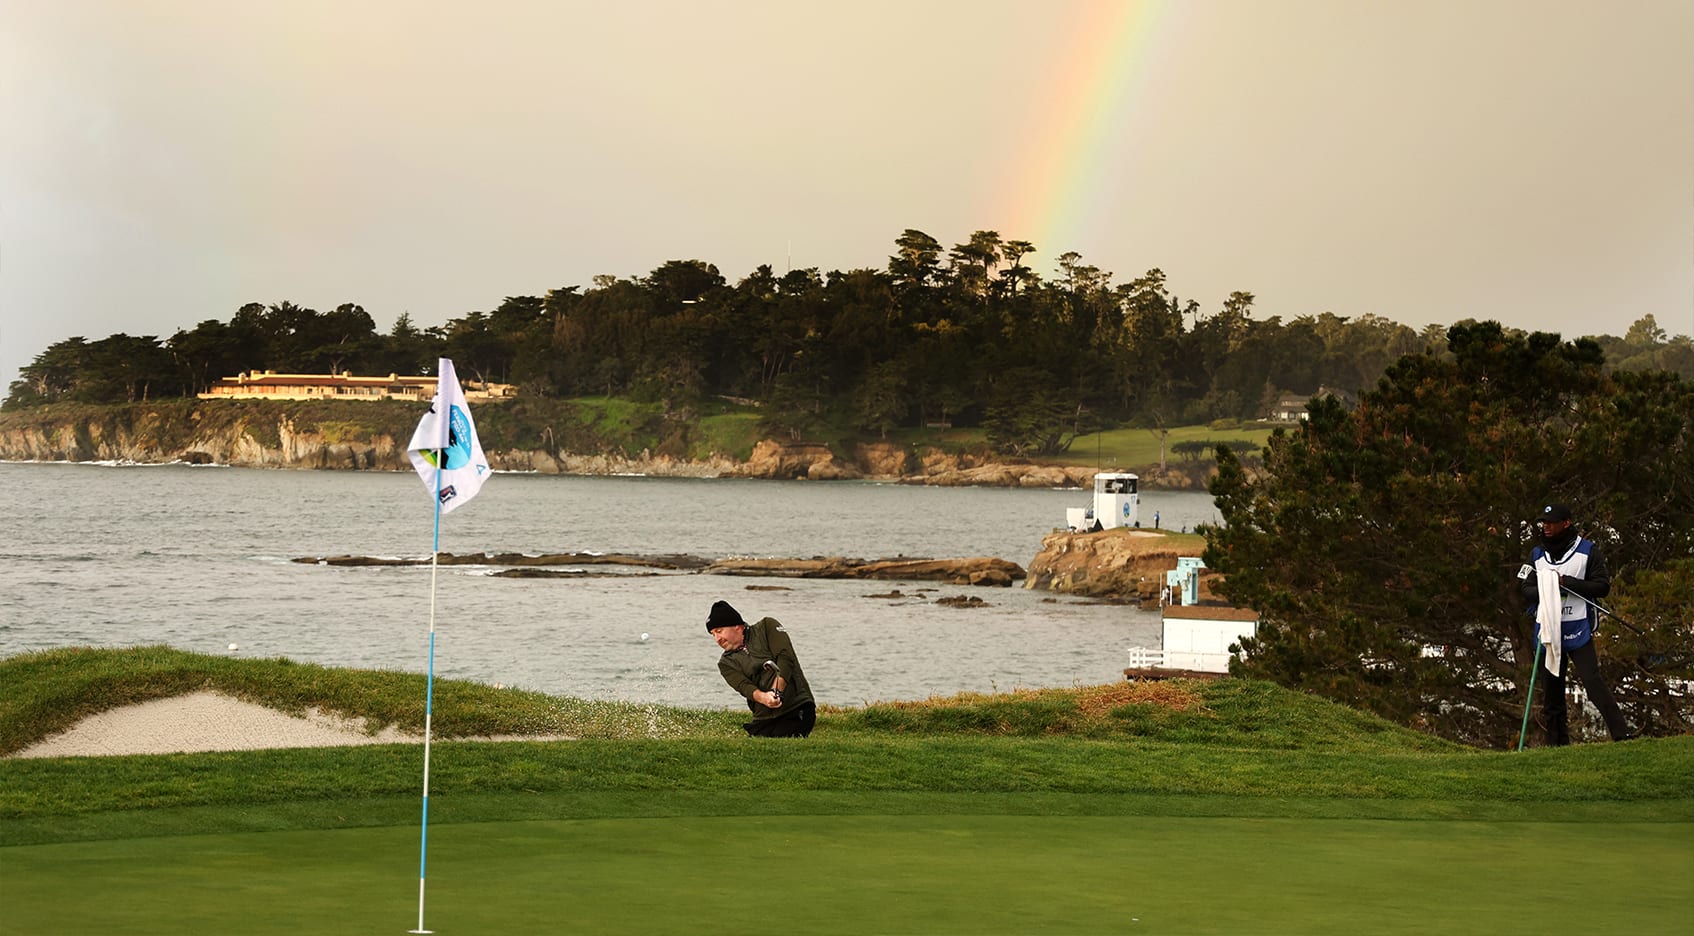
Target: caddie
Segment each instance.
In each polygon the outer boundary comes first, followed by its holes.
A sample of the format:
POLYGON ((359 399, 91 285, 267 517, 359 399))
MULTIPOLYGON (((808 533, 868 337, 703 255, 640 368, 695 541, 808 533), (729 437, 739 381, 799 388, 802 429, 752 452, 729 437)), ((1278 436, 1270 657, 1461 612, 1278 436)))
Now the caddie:
POLYGON ((1634 736, 1601 676, 1593 636, 1598 614, 1593 603, 1609 594, 1610 579, 1608 567, 1597 544, 1575 532, 1570 508, 1560 502, 1544 506, 1534 521, 1540 528, 1540 542, 1531 552, 1529 564, 1520 575, 1520 591, 1545 632, 1557 631, 1557 640, 1547 641, 1543 706, 1549 745, 1569 744, 1566 680, 1571 663, 1602 717, 1613 740, 1624 740, 1634 736))

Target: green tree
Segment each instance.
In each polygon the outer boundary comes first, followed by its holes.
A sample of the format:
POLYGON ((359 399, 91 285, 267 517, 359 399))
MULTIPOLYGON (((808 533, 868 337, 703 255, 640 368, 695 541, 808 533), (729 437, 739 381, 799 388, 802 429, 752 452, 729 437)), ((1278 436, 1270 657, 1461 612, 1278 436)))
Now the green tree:
POLYGON ((889 258, 888 271, 899 289, 922 288, 932 285, 939 275, 942 247, 936 239, 921 231, 907 228, 896 241, 897 253, 889 258))
POLYGON ((506 299, 489 314, 489 329, 499 338, 504 366, 498 379, 502 382, 517 384, 530 394, 544 395, 553 392, 555 387, 551 370, 554 313, 549 310, 546 298, 535 296, 513 296, 506 299))
POLYGON ((671 306, 697 302, 714 290, 725 287, 726 282, 715 265, 699 260, 671 260, 657 268, 643 281, 643 285, 654 292, 660 302, 671 306))
POLYGON ((380 355, 381 339, 376 333, 374 321, 361 305, 345 302, 329 312, 307 318, 300 325, 299 343, 303 349, 300 359, 310 373, 369 373, 380 355))
POLYGON ((167 347, 188 376, 188 391, 194 393, 204 392, 217 379, 234 376, 247 366, 236 334, 231 327, 214 319, 200 322, 193 330, 176 332, 167 342, 167 347))
POLYGON ((1021 457, 1059 453, 1067 450, 1076 437, 1095 428, 1095 423, 1066 394, 1054 389, 1055 380, 1051 374, 1034 368, 1019 367, 1000 375, 994 383, 983 423, 988 441, 997 451, 1021 457))
POLYGON ((908 410, 904 364, 899 361, 887 361, 873 367, 860 384, 854 396, 853 416, 856 428, 878 431, 881 438, 886 439, 888 430, 900 424, 908 410))
POLYGON ((374 373, 379 375, 389 373, 405 376, 432 375, 439 357, 443 356, 444 344, 440 328, 418 329, 408 313, 402 313, 396 320, 388 335, 384 337, 374 373))
MULTIPOLYGON (((1230 451, 1220 449, 1213 490, 1225 526, 1208 530, 1207 564, 1226 574, 1223 595, 1262 614, 1257 636, 1241 642, 1245 657, 1233 671, 1317 693, 1456 740, 1499 747, 1515 739, 1534 653, 1533 623, 1521 610, 1514 573, 1529 550, 1533 507, 1552 499, 1569 502, 1607 553, 1620 591, 1694 554, 1694 384, 1667 373, 1608 372, 1593 341, 1561 342, 1557 335, 1509 333, 1495 322, 1458 324, 1448 331, 1449 354, 1424 353, 1401 358, 1351 414, 1330 399, 1317 399, 1299 430, 1271 436, 1261 474, 1250 478, 1230 451)), ((1667 672, 1642 672, 1624 704, 1637 725, 1668 731, 1641 700, 1665 697, 1667 672)), ((1649 620, 1648 642, 1681 640, 1649 620)), ((1678 718, 1694 716, 1694 700, 1681 696, 1678 718)))
POLYGON ((77 385, 89 355, 88 344, 83 336, 75 336, 53 344, 35 357, 31 363, 20 368, 20 377, 11 384, 6 402, 6 409, 16 409, 52 403, 68 398, 77 385))
POLYGON ((994 231, 976 231, 966 244, 955 245, 950 254, 954 280, 967 295, 978 297, 987 296, 990 278, 1001 258, 1002 245, 1000 235, 994 231))
POLYGON ((1035 245, 1031 242, 1023 240, 1007 240, 1001 246, 1001 253, 1007 266, 1000 271, 996 284, 1002 284, 1008 295, 1012 297, 1016 297, 1019 285, 1033 285, 1039 282, 1039 278, 1030 267, 1022 265, 1022 258, 1037 251, 1035 245))

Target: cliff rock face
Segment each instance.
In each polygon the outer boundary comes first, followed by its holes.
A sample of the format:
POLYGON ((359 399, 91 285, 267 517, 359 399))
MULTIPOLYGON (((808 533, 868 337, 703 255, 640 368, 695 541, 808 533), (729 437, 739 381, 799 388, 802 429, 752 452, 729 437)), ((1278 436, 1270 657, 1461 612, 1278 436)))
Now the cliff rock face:
POLYGON ((1170 545, 1167 537, 1155 532, 1117 528, 1094 533, 1056 532, 1043 537, 1041 550, 1029 564, 1025 587, 1100 597, 1133 597, 1143 594, 1155 594, 1164 585, 1165 573, 1176 568, 1179 549, 1170 545))
POLYGON ((879 478, 900 478, 910 473, 912 460, 910 451, 907 447, 891 443, 864 443, 857 446, 855 452, 855 459, 865 476, 879 478))
POLYGON ((917 483, 935 486, 985 486, 1050 488, 1057 487, 1092 487, 1094 470, 1090 468, 1008 464, 987 464, 976 467, 944 470, 914 479, 917 483))
MULTIPOLYGON (((7 415, 0 419, 0 460, 218 464, 249 467, 410 471, 406 449, 415 420, 415 410, 355 402, 341 405, 373 409, 325 409, 292 416, 262 407, 206 407, 189 400, 93 409, 45 419, 7 415)), ((498 470, 561 474, 833 480, 867 478, 942 486, 1092 487, 1093 468, 991 463, 980 456, 881 442, 857 444, 850 456, 839 456, 823 443, 764 441, 757 444, 746 462, 720 456, 695 460, 644 451, 629 457, 616 452, 583 454, 539 448, 486 448, 491 467, 498 470)), ((1169 485, 1158 485, 1143 475, 1146 486, 1190 487, 1196 482, 1173 471, 1169 485)))
POLYGON ((863 476, 856 466, 841 463, 825 444, 817 443, 794 442, 786 443, 772 440, 765 440, 756 444, 747 462, 726 472, 727 476, 772 479, 793 479, 834 480, 858 478, 863 476))
POLYGON ((727 476, 773 479, 846 480, 865 478, 898 479, 907 474, 911 460, 910 452, 905 447, 890 443, 869 443, 856 445, 852 461, 844 462, 822 443, 764 441, 756 444, 747 462, 739 465, 732 463, 720 473, 727 476))
POLYGON ((214 463, 248 467, 268 467, 399 470, 411 468, 402 445, 386 434, 374 434, 369 440, 342 440, 317 432, 298 432, 287 418, 272 426, 276 442, 254 438, 271 434, 240 425, 176 433, 161 432, 144 417, 132 426, 94 422, 45 430, 33 426, 0 432, 0 458, 22 461, 107 461, 149 463, 186 462, 200 464, 214 463))
POLYGON ((633 457, 611 454, 580 455, 562 452, 555 455, 539 450, 510 449, 497 452, 485 452, 494 470, 529 471, 553 475, 559 474, 605 476, 610 475, 639 475, 659 477, 717 477, 727 473, 740 463, 720 457, 696 462, 663 455, 656 456, 644 451, 633 457))

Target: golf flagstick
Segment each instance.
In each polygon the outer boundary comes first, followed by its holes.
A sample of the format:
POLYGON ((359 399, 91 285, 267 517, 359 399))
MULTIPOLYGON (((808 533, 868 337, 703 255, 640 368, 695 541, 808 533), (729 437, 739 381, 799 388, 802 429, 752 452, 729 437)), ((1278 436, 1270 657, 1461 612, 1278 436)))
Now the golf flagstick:
POLYGON ((428 664, 426 674, 426 701, 419 870, 418 923, 412 934, 432 933, 424 925, 433 704, 433 670, 435 651, 435 626, 441 516, 471 499, 479 491, 489 469, 451 360, 443 357, 438 362, 438 390, 430 409, 421 419, 408 446, 408 454, 416 471, 434 496, 434 530, 431 565, 428 664))
POLYGON ((436 472, 436 501, 430 584, 429 643, 426 682, 426 707, 422 791, 422 811, 420 841, 418 913, 417 927, 407 932, 415 934, 429 934, 433 932, 424 927, 425 890, 427 859, 427 835, 429 804, 429 783, 432 725, 433 691, 433 666, 435 646, 435 620, 441 510, 440 505, 441 470, 438 465, 436 472))

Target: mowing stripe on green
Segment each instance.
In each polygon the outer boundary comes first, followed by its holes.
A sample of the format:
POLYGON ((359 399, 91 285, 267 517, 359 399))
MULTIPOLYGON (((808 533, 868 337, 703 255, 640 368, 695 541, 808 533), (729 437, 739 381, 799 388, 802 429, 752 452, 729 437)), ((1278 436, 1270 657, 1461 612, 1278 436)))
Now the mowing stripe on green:
MULTIPOLYGON (((1419 821, 1060 815, 789 815, 768 813, 758 795, 724 791, 725 799, 757 815, 442 824, 433 837, 428 925, 439 933, 558 932, 698 933, 713 921, 740 921, 732 930, 778 929, 812 934, 1207 933, 1685 933, 1694 907, 1694 824, 1419 821)), ((17 847, 3 852, 6 930, 68 933, 299 932, 402 932, 415 924, 414 829, 388 828, 213 835, 17 847)))

